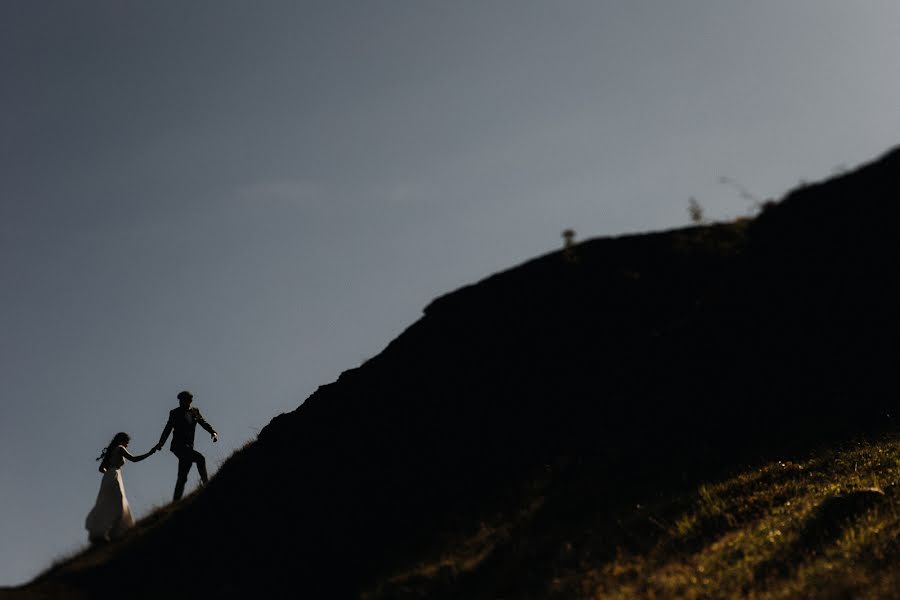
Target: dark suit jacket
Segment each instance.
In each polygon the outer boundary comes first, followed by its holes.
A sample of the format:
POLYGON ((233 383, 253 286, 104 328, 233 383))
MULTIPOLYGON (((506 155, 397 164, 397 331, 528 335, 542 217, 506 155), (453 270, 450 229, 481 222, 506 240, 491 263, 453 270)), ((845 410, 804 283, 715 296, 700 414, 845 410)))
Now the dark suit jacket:
POLYGON ((168 420, 160 438, 159 445, 164 444, 170 433, 173 433, 170 450, 175 451, 193 448, 196 424, 198 424, 210 434, 216 433, 212 426, 205 421, 196 407, 185 409, 180 406, 170 411, 168 420))

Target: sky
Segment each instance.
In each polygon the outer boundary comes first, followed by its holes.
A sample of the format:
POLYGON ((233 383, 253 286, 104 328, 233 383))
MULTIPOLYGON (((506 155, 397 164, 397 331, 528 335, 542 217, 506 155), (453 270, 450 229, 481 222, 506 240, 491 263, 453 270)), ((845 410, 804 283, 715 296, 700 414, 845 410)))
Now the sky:
MULTIPOLYGON (((818 180, 876 158, 900 141, 900 4, 893 0, 554 0, 334 0, 320 1, 228 0, 6 0, 0 4, 0 586, 22 583, 87 542, 83 523, 100 487, 95 458, 118 430, 131 433, 133 454, 155 444, 180 389, 192 390, 195 404, 222 437, 215 445, 198 429, 198 447, 213 470, 278 414, 298 407, 315 389, 382 351, 436 297, 562 246, 561 231, 572 227, 581 239, 686 226, 688 201, 695 197, 709 219, 724 220, 752 214, 755 201, 781 197, 800 182, 818 180)), ((173 491, 177 460, 167 450, 123 469, 126 493, 138 517, 167 502, 173 491)))

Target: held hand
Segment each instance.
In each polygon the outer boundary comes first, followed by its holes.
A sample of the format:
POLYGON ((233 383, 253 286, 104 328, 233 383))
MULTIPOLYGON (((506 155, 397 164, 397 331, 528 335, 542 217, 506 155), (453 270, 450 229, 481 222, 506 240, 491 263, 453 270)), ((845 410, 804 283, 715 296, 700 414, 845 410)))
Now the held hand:
POLYGON ((212 440, 214 443, 218 441, 218 434, 214 432, 211 435, 212 440))

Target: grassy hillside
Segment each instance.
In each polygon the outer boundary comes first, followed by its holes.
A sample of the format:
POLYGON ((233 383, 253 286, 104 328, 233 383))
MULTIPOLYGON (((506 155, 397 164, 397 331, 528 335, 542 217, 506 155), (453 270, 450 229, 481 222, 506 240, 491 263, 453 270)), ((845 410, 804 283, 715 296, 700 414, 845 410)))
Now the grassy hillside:
POLYGON ((385 576, 362 597, 371 598, 545 597, 550 598, 829 598, 896 597, 900 576, 898 553, 900 541, 900 495, 895 484, 900 478, 900 443, 894 435, 858 441, 749 467, 670 495, 651 493, 611 514, 601 494, 615 494, 617 490, 591 483, 590 475, 582 473, 575 485, 566 480, 569 473, 555 476, 522 497, 520 510, 499 514, 405 570, 385 576), (537 577, 535 562, 550 578, 537 577))
MULTIPOLYGON (((296 411, 275 417, 254 442, 229 460, 203 492, 152 517, 124 541, 66 560, 14 596, 102 597, 126 588, 133 597, 157 598, 175 589, 186 595, 346 598, 531 598, 629 595, 787 594, 819 585, 835 592, 870 581, 887 585, 889 559, 835 558, 847 535, 867 535, 864 523, 834 533, 827 524, 844 510, 893 528, 884 507, 894 494, 879 477, 880 492, 863 492, 877 482, 850 479, 834 457, 895 455, 887 437, 858 451, 836 443, 892 430, 900 326, 895 223, 900 222, 900 151, 855 172, 796 191, 752 220, 585 242, 568 252, 551 253, 439 299, 381 354, 314 393, 296 411), (816 538, 815 522, 829 532, 816 538)), ((865 478, 894 467, 869 460, 865 478)))
MULTIPOLYGON (((700 484, 643 490, 640 494, 625 493, 580 463, 549 465, 525 488, 518 491, 503 508, 440 536, 439 541, 397 569, 386 570, 358 595, 367 600, 418 598, 725 598, 893 598, 900 583, 900 492, 900 438, 894 434, 838 442, 801 454, 786 455, 783 459, 728 469, 728 473, 700 484)), ((131 545, 140 545, 147 530, 160 526, 174 512, 170 506, 143 520, 132 537, 113 545, 94 549, 53 568, 42 584, 8 597, 93 597, 53 583, 54 575, 92 568, 131 545)))

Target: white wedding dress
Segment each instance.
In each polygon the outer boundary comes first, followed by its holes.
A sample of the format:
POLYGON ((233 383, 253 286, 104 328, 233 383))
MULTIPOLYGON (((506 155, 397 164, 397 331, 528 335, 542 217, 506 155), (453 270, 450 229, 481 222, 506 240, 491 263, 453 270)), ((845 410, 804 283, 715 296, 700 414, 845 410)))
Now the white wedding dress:
POLYGON ((112 450, 107 470, 103 475, 96 503, 87 516, 85 524, 91 541, 101 541, 113 539, 121 536, 130 528, 134 526, 134 521, 125 492, 120 470, 125 460, 123 453, 127 452, 123 446, 118 446, 112 450))

